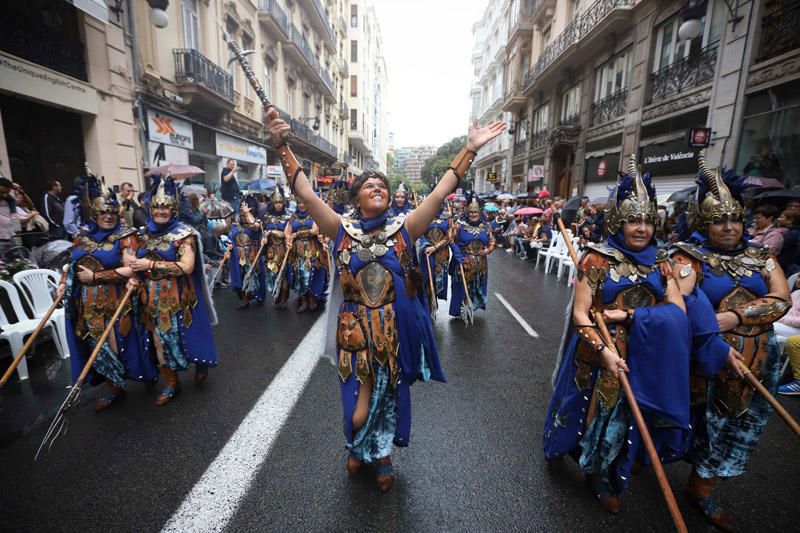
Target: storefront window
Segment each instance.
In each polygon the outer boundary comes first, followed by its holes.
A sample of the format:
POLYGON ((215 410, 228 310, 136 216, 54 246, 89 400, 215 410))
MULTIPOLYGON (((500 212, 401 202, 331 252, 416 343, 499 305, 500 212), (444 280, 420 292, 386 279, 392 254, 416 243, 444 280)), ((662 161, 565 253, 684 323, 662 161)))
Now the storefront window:
POLYGON ((800 185, 800 161, 796 155, 800 152, 800 81, 794 81, 748 97, 744 117, 736 167, 738 174, 778 179, 788 187, 800 185))

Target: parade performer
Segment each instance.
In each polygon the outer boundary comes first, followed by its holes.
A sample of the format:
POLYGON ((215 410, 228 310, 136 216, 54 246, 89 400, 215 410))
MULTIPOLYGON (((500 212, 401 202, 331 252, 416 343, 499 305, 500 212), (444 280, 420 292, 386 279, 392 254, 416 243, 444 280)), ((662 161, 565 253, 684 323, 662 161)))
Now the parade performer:
POLYGON ((233 226, 230 236, 232 242, 231 253, 231 287, 241 300, 240 304, 237 309, 248 309, 251 298, 256 301, 256 306, 262 306, 266 296, 266 281, 263 256, 258 254, 261 249, 262 227, 261 223, 255 216, 258 206, 256 198, 248 194, 241 202, 239 216, 233 226))
POLYGON ((689 374, 691 335, 681 291, 672 275, 666 252, 658 250, 654 238, 654 223, 657 218, 655 192, 649 173, 642 176, 631 155, 626 174, 620 173, 606 211, 607 241, 588 245, 578 267, 578 278, 566 331, 554 377, 554 390, 547 409, 543 435, 545 458, 552 463, 567 454, 575 458, 602 506, 612 514, 619 512, 621 494, 628 485, 632 463, 650 464, 642 438, 620 384, 619 371, 629 372, 628 377, 659 455, 664 463, 680 459, 686 449, 689 436, 689 374), (600 311, 612 334, 615 351, 606 346, 592 318, 593 311, 600 311))
POLYGON ((504 131, 506 125, 500 121, 480 130, 474 120, 467 145, 457 156, 434 190, 418 208, 407 215, 394 216, 389 209, 389 181, 383 174, 368 171, 355 180, 350 189, 355 209, 352 216, 341 216, 316 197, 300 166, 286 142, 291 127, 272 109, 267 109, 270 136, 277 150, 290 185, 312 214, 322 233, 331 239, 344 300, 338 312, 337 343, 338 372, 341 379, 344 432, 350 454, 347 463, 348 472, 354 474, 366 463, 376 463, 375 472, 379 488, 384 492, 392 488, 394 477, 391 461, 392 445, 407 446, 410 438, 410 385, 419 379, 444 381, 430 319, 426 310, 414 249, 415 242, 428 228, 445 196, 457 187, 475 157, 477 149, 504 131))
POLYGON ((271 203, 267 216, 265 217, 264 236, 266 240, 265 250, 266 264, 266 290, 272 294, 277 294, 275 304, 282 310, 288 308, 289 288, 288 278, 281 273, 281 269, 285 269, 285 259, 288 252, 286 236, 286 228, 291 218, 286 209, 286 199, 278 186, 270 197, 271 203), (275 282, 281 283, 280 289, 275 290, 275 282))
POLYGON ((392 203, 390 208, 392 216, 397 216, 403 214, 407 214, 411 208, 408 198, 408 191, 404 184, 401 182, 396 189, 394 194, 392 203))
POLYGON ((347 182, 343 179, 333 181, 329 196, 329 204, 336 213, 340 215, 344 214, 349 208, 348 187, 347 182))
POLYGON ((711 493, 718 480, 742 475, 772 411, 767 401, 744 381, 736 359, 740 359, 773 396, 778 386, 782 365, 782 357, 774 337, 773 324, 790 309, 788 284, 783 272, 769 249, 751 242, 744 234, 743 221, 744 209, 735 196, 737 183, 743 182, 730 172, 709 169, 701 152, 699 159, 698 187, 695 200, 690 203, 687 219, 693 232, 689 240, 677 244, 673 256, 677 276, 695 281, 698 295, 697 311, 691 311, 695 352, 710 359, 730 361, 728 367, 711 372, 692 367, 692 439, 688 460, 694 465, 686 489, 687 494, 712 524, 725 531, 733 531, 733 518, 712 500, 711 493))
MULTIPOLYGON (((115 312, 121 302, 127 282, 135 273, 123 263, 134 258, 138 243, 135 228, 122 227, 120 220, 120 206, 115 194, 94 176, 87 163, 86 176, 82 176, 78 200, 85 225, 78 231, 72 249, 71 262, 58 289, 59 296, 63 293, 68 343, 73 382, 77 379, 108 324, 108 320, 115 312)), ((99 411, 107 408, 125 396, 126 380, 153 381, 157 379, 157 368, 139 347, 137 331, 132 326, 131 308, 129 304, 100 350, 92 366, 90 382, 95 384, 105 381, 109 389, 107 395, 96 400, 95 409, 99 411)))
POLYGON ((430 265, 434 272, 434 278, 435 296, 428 293, 428 297, 435 297, 443 300, 447 300, 448 266, 451 246, 450 235, 452 220, 450 214, 444 210, 444 201, 440 206, 433 220, 423 235, 419 240, 423 250, 419 260, 421 270, 427 293, 430 285, 427 280, 430 274, 428 269, 430 265))
POLYGON ((298 313, 302 313, 308 310, 313 311, 317 309, 319 303, 324 301, 328 280, 327 254, 322 243, 319 238, 319 228, 306 209, 305 201, 301 197, 297 203, 297 208, 285 230, 287 245, 291 251, 287 266, 290 287, 298 296, 298 313))
POLYGON ((217 353, 211 327, 216 324, 216 315, 204 272, 201 246, 198 233, 178 219, 180 195, 176 184, 172 178, 155 177, 148 199, 150 217, 141 236, 136 257, 129 266, 144 277, 140 294, 140 328, 144 349, 156 359, 166 386, 154 402, 160 406, 168 403, 181 391, 177 371, 187 370, 191 362, 195 364, 195 383, 201 385, 207 377, 209 368, 217 365, 217 353))
POLYGON ((452 226, 450 236, 454 252, 450 267, 452 278, 451 296, 449 314, 455 317, 463 316, 462 308, 470 301, 473 310, 481 309, 485 310, 488 296, 488 265, 487 256, 495 249, 495 240, 490 225, 483 220, 481 203, 474 196, 468 203, 464 217, 452 226), (469 293, 465 293, 465 284, 469 293))

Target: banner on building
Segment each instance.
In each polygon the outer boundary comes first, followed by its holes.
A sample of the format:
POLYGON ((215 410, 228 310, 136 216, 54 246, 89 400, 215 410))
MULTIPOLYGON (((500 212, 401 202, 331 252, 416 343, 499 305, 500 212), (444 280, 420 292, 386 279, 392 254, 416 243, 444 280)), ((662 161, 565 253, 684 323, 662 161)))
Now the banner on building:
POLYGON ((265 165, 267 164, 267 153, 265 147, 248 142, 244 140, 220 133, 216 131, 216 154, 222 157, 232 158, 241 161, 265 165))
POLYGON ((194 149, 194 141, 192 125, 190 122, 151 110, 148 110, 148 132, 149 140, 158 143, 163 143, 169 145, 191 150, 194 149))
POLYGON ((527 178, 527 182, 532 183, 542 181, 544 176, 544 165, 532 165, 530 169, 527 178))

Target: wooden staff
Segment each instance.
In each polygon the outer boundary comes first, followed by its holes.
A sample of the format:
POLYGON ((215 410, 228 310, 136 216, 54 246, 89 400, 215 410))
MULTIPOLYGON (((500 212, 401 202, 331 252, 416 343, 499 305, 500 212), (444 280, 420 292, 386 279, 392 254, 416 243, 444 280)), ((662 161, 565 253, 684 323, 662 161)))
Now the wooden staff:
POLYGON ((246 275, 243 279, 242 284, 244 285, 248 279, 249 279, 258 263, 260 257, 266 244, 266 240, 262 240, 261 244, 249 269, 246 275))
POLYGON ((787 424, 796 435, 800 438, 800 426, 777 400, 764 386, 755 376, 746 365, 737 359, 737 362, 745 378, 750 384, 755 389, 762 395, 787 424))
POLYGON ((430 255, 426 253, 425 255, 428 268, 430 288, 431 290, 431 297, 430 310, 432 319, 436 320, 436 312, 438 309, 438 304, 436 291, 433 278, 434 274, 434 270, 432 269, 430 255))
POLYGON ((63 294, 55 299, 35 329, 30 335, 9 367, 0 380, 0 390, 6 384, 13 372, 22 360, 25 354, 30 348, 40 333, 47 324, 51 316, 63 298, 63 294))
POLYGON ((416 191, 412 187, 412 194, 414 199, 415 207, 416 208, 420 207, 419 206, 419 202, 416 191))
POLYGON ((230 251, 226 251, 219 265, 217 270, 214 275, 214 276, 210 285, 210 290, 213 290, 218 279, 218 277, 222 271, 225 264, 228 260, 230 256, 230 251))
POLYGON ((472 323, 472 319, 473 309, 471 298, 470 298, 467 284, 464 269, 462 263, 459 263, 459 267, 463 286, 465 294, 465 300, 467 307, 467 317, 469 318, 469 322, 472 323))
POLYGON ((77 404, 83 384, 92 366, 104 344, 114 327, 117 320, 137 287, 131 286, 126 291, 122 299, 98 341, 95 347, 83 368, 81 373, 65 399, 49 428, 36 453, 35 460, 38 459, 39 455, 46 443, 50 442, 50 446, 66 427, 65 414, 70 407, 77 404))
POLYGON ((287 245, 285 254, 275 280, 275 284, 272 292, 273 300, 275 300, 280 293, 281 289, 280 286, 282 283, 283 275, 287 261, 290 251, 287 245))
MULTIPOLYGON (((619 380, 625 392, 626 399, 631 410, 657 477, 660 486, 677 531, 683 533, 688 531, 669 483, 649 432, 625 372, 621 370, 618 374, 619 380)), ((609 350, 616 352, 615 345, 599 310, 594 310, 594 317, 602 338, 609 350)), ((578 257, 560 216, 557 212, 554 216, 571 258, 577 268, 579 262, 578 257)))

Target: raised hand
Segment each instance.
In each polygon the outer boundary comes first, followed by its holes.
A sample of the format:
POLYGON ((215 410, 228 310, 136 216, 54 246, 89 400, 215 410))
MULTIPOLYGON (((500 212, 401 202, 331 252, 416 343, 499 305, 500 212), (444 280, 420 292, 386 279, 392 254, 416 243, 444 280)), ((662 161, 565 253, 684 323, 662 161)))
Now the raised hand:
POLYGON ((278 117, 276 111, 275 115, 268 114, 268 117, 275 116, 267 123, 266 128, 273 146, 278 146, 284 143, 291 133, 291 126, 286 122, 278 117))
POLYGON ((506 123, 503 121, 496 121, 483 128, 478 128, 478 119, 474 117, 471 129, 469 131, 467 144, 468 148, 477 152, 480 148, 505 131, 506 127, 506 123))

